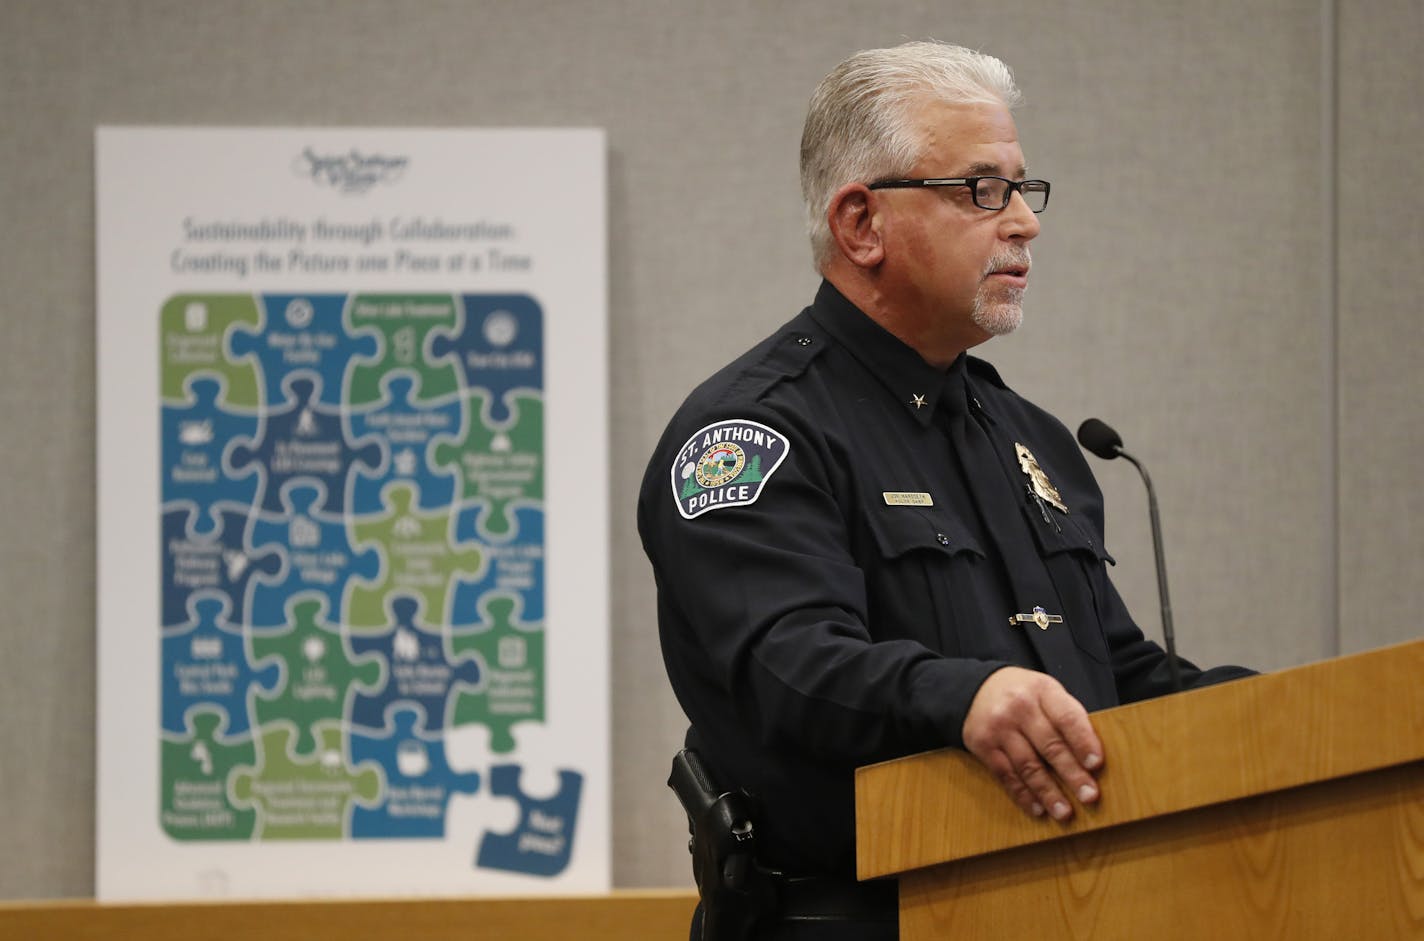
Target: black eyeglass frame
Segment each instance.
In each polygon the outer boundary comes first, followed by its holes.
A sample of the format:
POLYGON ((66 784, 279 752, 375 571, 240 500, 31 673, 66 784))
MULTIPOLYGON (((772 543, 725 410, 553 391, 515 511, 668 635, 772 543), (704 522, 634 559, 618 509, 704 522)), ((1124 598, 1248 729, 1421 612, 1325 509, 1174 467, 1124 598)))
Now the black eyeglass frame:
POLYGON ((1015 191, 1023 194, 1024 186, 1032 187, 1034 192, 1041 192, 1043 196, 1043 205, 1038 209, 1029 208, 1037 215, 1047 208, 1051 185, 1048 181, 1035 179, 1016 181, 996 176, 974 176, 962 178, 897 179, 877 181, 868 184, 868 189, 922 188, 948 186, 965 186, 970 188, 972 198, 976 207, 990 211, 1001 211, 1007 208, 1015 191), (1001 206, 986 206, 979 202, 978 183, 985 179, 1002 181, 1006 186, 1004 200, 1001 206))

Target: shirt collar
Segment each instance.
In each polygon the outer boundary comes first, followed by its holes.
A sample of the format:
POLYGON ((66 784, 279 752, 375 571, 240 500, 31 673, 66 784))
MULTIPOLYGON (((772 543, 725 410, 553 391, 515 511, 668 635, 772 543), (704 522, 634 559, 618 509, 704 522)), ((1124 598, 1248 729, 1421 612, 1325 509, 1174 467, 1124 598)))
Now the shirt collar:
POLYGON ((847 299, 828 281, 823 280, 810 311, 812 318, 867 369, 910 414, 921 426, 929 426, 937 408, 942 405, 952 411, 963 411, 965 354, 961 354, 946 370, 937 369, 924 361, 919 354, 873 320, 847 299))

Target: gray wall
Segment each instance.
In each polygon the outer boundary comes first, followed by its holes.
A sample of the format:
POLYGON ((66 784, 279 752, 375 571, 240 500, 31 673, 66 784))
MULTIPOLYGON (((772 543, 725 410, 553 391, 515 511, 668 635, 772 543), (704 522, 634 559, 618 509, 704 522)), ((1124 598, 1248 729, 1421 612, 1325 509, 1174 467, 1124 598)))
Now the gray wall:
MULTIPOLYGON (((1151 467, 1162 498, 1180 647, 1194 659, 1281 667, 1415 637, 1410 586, 1421 549, 1416 354, 1424 340, 1420 152, 1424 150, 1424 6, 1417 0, 1212 0, 1161 5, 1130 0, 1004 3, 725 0, 711 5, 649 0, 482 2, 211 2, 0 0, 0 433, 7 477, 0 491, 0 640, 0 847, 0 898, 90 895, 93 887, 94 461, 92 130, 97 123, 605 126, 610 150, 611 343, 615 881, 619 887, 689 884, 680 815, 662 783, 684 724, 662 674, 653 621, 652 583, 632 525, 637 480, 662 424, 692 384, 796 311, 815 288, 800 230, 795 157, 804 102, 817 79, 853 49, 930 36, 988 49, 1011 62, 1029 98, 1019 128, 1032 166, 1055 183, 1023 330, 981 349, 1014 385, 1074 424, 1089 414, 1110 419, 1151 467)), ((1102 465, 1121 589, 1149 633, 1158 629, 1144 500, 1130 466, 1102 465)))

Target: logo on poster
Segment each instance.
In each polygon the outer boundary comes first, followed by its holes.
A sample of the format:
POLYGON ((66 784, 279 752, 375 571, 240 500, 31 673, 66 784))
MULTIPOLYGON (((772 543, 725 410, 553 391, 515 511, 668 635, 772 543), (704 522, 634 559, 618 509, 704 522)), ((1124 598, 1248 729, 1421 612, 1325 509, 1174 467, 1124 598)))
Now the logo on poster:
POLYGON ((348 153, 320 154, 307 146, 293 161, 293 170, 299 176, 310 179, 320 185, 327 185, 342 193, 355 194, 364 193, 379 184, 392 184, 400 180, 410 162, 410 157, 363 153, 353 147, 348 153))

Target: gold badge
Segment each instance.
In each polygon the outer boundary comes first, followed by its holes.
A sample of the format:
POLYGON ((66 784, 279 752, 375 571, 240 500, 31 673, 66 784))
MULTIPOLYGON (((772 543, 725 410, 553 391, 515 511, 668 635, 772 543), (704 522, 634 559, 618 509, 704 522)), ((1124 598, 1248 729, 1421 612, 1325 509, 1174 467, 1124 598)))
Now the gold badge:
POLYGON ((1068 510, 1059 492, 1049 480, 1030 451, 1023 445, 1016 442, 1015 448, 1020 468, 1029 479, 1031 488, 1036 497, 1066 514, 1068 510))

